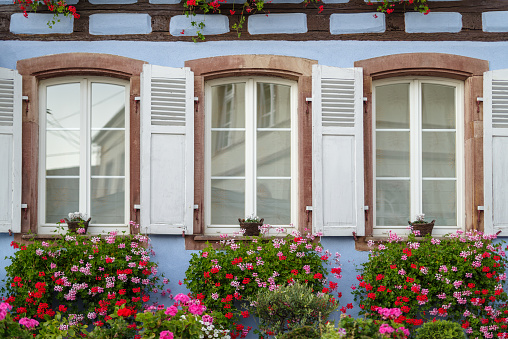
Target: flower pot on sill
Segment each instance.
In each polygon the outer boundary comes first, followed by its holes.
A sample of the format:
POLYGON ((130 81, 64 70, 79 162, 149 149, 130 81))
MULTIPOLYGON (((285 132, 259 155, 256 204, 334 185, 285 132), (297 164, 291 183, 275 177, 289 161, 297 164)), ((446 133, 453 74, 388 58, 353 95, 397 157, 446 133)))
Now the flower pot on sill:
POLYGON ((91 222, 91 216, 88 220, 84 221, 70 221, 66 218, 64 218, 64 219, 68 226, 68 230, 71 232, 76 233, 79 228, 83 227, 85 230, 85 234, 86 234, 89 224, 90 220, 91 222))
POLYGON ((244 222, 239 217, 240 228, 245 230, 244 236, 258 236, 260 232, 259 227, 263 225, 263 223, 264 219, 260 219, 260 222, 244 222))
POLYGON ((434 226, 435 220, 433 220, 429 223, 410 223, 413 229, 413 233, 415 231, 419 231, 419 237, 423 237, 428 234, 431 234, 434 226))

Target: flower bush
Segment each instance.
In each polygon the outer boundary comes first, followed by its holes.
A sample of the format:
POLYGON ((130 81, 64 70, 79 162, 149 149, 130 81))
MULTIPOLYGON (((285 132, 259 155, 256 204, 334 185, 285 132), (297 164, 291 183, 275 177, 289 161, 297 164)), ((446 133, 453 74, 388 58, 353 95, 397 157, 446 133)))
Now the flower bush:
POLYGON ((73 6, 68 6, 64 0, 41 0, 43 1, 35 0, 14 0, 14 3, 19 5, 20 8, 23 12, 23 16, 28 17, 28 12, 36 12, 42 7, 46 7, 49 11, 53 13, 53 19, 47 23, 50 28, 55 24, 60 21, 59 16, 60 15, 67 17, 73 17, 79 19, 81 15, 76 12, 76 8, 73 6))
POLYGON ((290 284, 281 286, 274 290, 261 290, 255 298, 250 299, 253 312, 252 313, 260 319, 259 330, 263 337, 273 334, 279 336, 286 332, 291 331, 304 326, 309 326, 314 327, 316 334, 319 324, 326 322, 329 316, 338 306, 338 302, 329 294, 320 292, 316 293, 309 287, 305 284, 296 281, 290 284))
POLYGON ((373 0, 367 4, 372 5, 376 5, 378 11, 389 14, 394 12, 396 5, 402 5, 405 12, 407 8, 413 9, 413 10, 427 15, 430 11, 426 0, 373 0))
POLYGON ((506 255, 501 242, 494 243, 495 235, 487 235, 480 232, 469 232, 465 234, 460 231, 442 239, 433 238, 429 235, 421 242, 417 242, 414 234, 410 234, 407 243, 395 234, 390 234, 389 243, 381 244, 369 254, 369 260, 362 265, 358 288, 353 292, 362 309, 361 313, 376 318, 376 310, 381 307, 399 307, 403 313, 397 317, 396 322, 412 325, 422 325, 426 316, 460 322, 470 337, 492 337, 508 331, 506 321, 508 312, 500 306, 507 301, 507 294, 502 287, 506 279, 506 255))
POLYGON ((24 317, 42 319, 46 316, 52 317, 58 312, 74 316, 72 321, 94 323, 107 320, 108 314, 115 306, 115 301, 125 300, 125 307, 133 312, 142 308, 150 299, 149 293, 162 291, 163 285, 169 281, 158 276, 157 263, 150 261, 154 253, 148 242, 148 237, 141 235, 126 235, 120 236, 114 231, 103 237, 98 236, 88 237, 73 233, 67 233, 60 238, 50 242, 36 241, 28 245, 22 245, 12 241, 11 246, 18 250, 9 258, 12 262, 6 269, 5 287, 1 290, 5 301, 13 306, 13 318, 18 320, 24 317))
POLYGON ((252 299, 261 291, 266 289, 272 291, 283 285, 298 281, 307 283, 313 290, 328 293, 337 289, 337 283, 332 281, 327 282, 327 270, 323 264, 334 262, 331 271, 337 279, 341 278, 341 271, 338 252, 333 256, 329 251, 325 251, 315 240, 317 235, 308 234, 304 236, 296 232, 283 238, 279 237, 267 237, 263 236, 269 231, 269 226, 265 225, 261 235, 242 241, 236 241, 234 237, 226 240, 227 234, 220 242, 217 249, 210 244, 203 250, 192 255, 186 275, 185 283, 189 290, 206 305, 220 324, 227 328, 232 328, 231 337, 244 337, 250 329, 238 323, 239 319, 250 317, 249 310, 241 311, 240 303, 246 299, 252 299))
POLYGON ((467 339, 462 328, 458 323, 450 321, 442 320, 435 320, 437 321, 427 322, 421 327, 417 329, 417 339, 432 339, 436 338, 447 339, 467 339))

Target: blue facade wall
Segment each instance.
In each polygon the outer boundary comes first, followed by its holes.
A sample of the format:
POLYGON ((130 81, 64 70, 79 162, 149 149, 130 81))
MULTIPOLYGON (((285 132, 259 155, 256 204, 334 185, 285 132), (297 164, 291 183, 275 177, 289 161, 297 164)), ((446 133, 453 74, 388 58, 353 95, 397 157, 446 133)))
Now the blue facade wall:
MULTIPOLYGON (((268 54, 292 56, 317 60, 319 64, 340 67, 353 67, 354 61, 387 55, 404 53, 429 52, 455 54, 489 61, 491 70, 508 68, 508 42, 461 42, 457 41, 425 42, 340 41, 233 41, 196 43, 188 42, 99 41, 44 42, 32 41, 0 41, 0 67, 15 69, 17 60, 53 54, 57 58, 60 53, 80 52, 113 54, 141 60, 157 65, 176 67, 183 67, 186 60, 225 55, 250 54, 268 54)), ((159 271, 171 280, 169 286, 174 294, 186 291, 185 286, 178 283, 185 278, 185 273, 192 251, 185 250, 184 239, 180 236, 166 236, 159 235, 151 237, 156 254, 154 260, 159 262, 159 271)), ((326 237, 322 239, 323 247, 333 252, 339 252, 342 256, 343 278, 340 282, 343 297, 341 301, 342 306, 352 302, 351 286, 356 283, 356 267, 367 259, 368 252, 355 251, 353 236, 350 237, 326 237)), ((0 234, 0 259, 15 253, 9 245, 13 238, 5 234, 0 234)), ((4 270, 0 267, 0 280, 6 276, 4 270)), ((0 266, 4 267, 10 262, 2 260, 0 266)))

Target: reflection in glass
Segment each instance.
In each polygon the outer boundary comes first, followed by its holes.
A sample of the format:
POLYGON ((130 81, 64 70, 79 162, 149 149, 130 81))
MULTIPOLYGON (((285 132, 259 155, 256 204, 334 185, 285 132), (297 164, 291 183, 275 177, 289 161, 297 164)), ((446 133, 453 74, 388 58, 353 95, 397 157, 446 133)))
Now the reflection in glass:
POLYGON ((121 176, 125 175, 125 131, 121 130, 101 130, 101 131, 92 131, 91 158, 91 165, 92 175, 109 176, 121 176))
POLYGON ((376 180, 376 226, 406 226, 410 216, 410 181, 394 180, 376 180))
POLYGON ((91 210, 90 214, 93 224, 123 224, 125 221, 124 212, 125 194, 125 179, 111 178, 91 178, 91 210))
POLYGON ((46 181, 46 223, 56 223, 70 212, 79 211, 79 178, 47 178, 46 181))
POLYGON ((92 128, 121 128, 125 127, 125 86, 101 83, 92 83, 91 103, 92 119, 92 128))
MULTIPOLYGON (((228 133, 234 142, 229 147, 222 149, 212 148, 211 160, 212 176, 245 176, 245 131, 232 131, 228 133)), ((223 137, 223 131, 211 131, 212 145, 217 144, 217 139, 223 137)))
POLYGON ((290 86, 265 83, 257 83, 257 122, 258 128, 267 128, 269 127, 290 128, 290 86))
POLYGON ((257 215, 262 216, 265 223, 273 225, 287 225, 291 223, 290 216, 291 216, 290 195, 291 195, 290 191, 291 181, 288 179, 257 179, 257 215))
POLYGON ((383 128, 386 129, 409 129, 409 83, 400 83, 398 84, 393 84, 378 86, 376 88, 376 128, 379 129, 383 128))
POLYGON ((423 83, 422 86, 422 129, 455 129, 455 113, 456 109, 455 104, 455 87, 437 84, 423 83))
POLYGON ((245 127, 245 83, 236 83, 234 84, 230 84, 213 86, 211 91, 212 113, 212 128, 241 128, 245 127))
POLYGON ((285 176, 287 177, 291 175, 290 158, 290 142, 291 131, 257 131, 257 176, 285 176))
POLYGON ((60 84, 47 87, 46 108, 46 124, 47 128, 80 128, 80 82, 77 83, 60 84))
POLYGON ((457 209, 456 194, 456 181, 452 180, 424 180, 422 184, 423 213, 425 213, 426 220, 430 221, 435 219, 436 223, 434 224, 441 226, 457 226, 457 217, 456 213, 457 209))
POLYGON ((443 177, 454 178, 456 175, 455 162, 456 164, 456 137, 455 132, 429 132, 423 131, 422 134, 422 162, 423 177, 443 177))
POLYGON ((245 180, 241 179, 229 179, 225 180, 219 179, 211 179, 211 224, 216 225, 238 225, 238 218, 245 215, 245 180))
POLYGON ((410 173, 409 156, 409 132, 377 131, 376 132, 376 177, 409 177, 410 173))
POLYGON ((80 153, 80 140, 79 131, 57 130, 46 131, 46 175, 79 175, 80 153))

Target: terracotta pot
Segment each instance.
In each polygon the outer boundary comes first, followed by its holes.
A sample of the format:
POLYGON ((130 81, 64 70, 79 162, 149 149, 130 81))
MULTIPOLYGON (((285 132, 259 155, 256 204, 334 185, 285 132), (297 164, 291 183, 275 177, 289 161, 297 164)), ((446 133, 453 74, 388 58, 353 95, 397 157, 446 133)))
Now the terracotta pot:
POLYGON ((85 234, 86 234, 89 224, 90 220, 91 222, 91 216, 88 220, 84 221, 70 221, 66 218, 64 218, 64 219, 68 226, 69 231, 75 233, 76 233, 78 228, 83 227, 85 230, 85 234))

